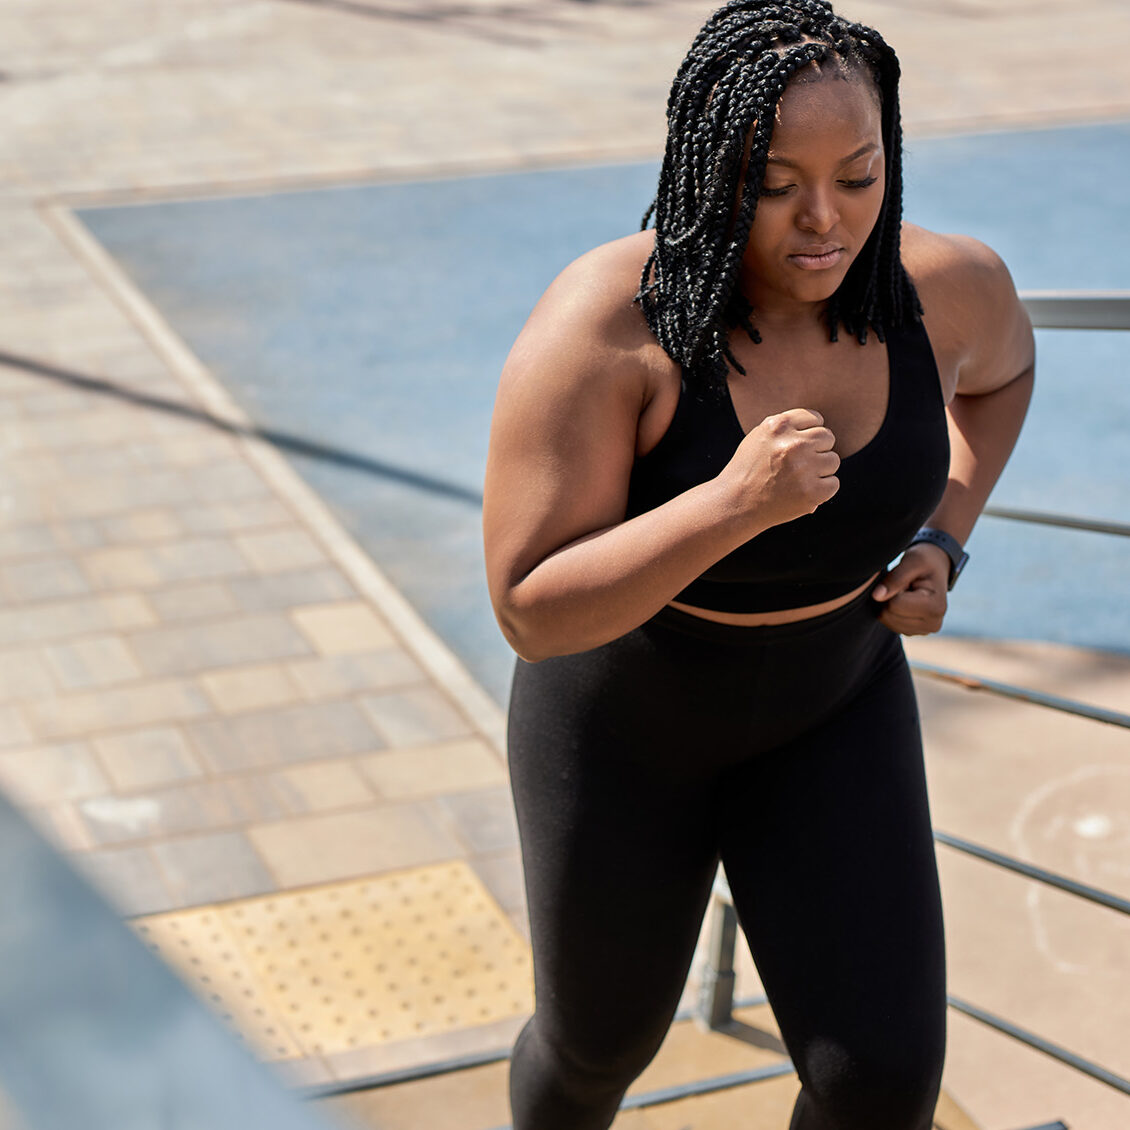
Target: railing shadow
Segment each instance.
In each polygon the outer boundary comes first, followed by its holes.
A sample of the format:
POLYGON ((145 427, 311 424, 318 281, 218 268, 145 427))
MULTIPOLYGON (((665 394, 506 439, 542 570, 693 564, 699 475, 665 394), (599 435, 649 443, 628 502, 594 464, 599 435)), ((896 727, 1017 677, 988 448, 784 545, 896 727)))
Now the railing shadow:
POLYGON ((394 465, 362 453, 347 450, 277 429, 242 424, 224 419, 195 406, 121 385, 106 379, 91 376, 28 357, 0 351, 0 364, 52 380, 77 390, 106 396, 144 408, 189 420, 237 438, 264 440, 286 452, 368 474, 405 486, 481 508, 483 494, 460 484, 394 465))

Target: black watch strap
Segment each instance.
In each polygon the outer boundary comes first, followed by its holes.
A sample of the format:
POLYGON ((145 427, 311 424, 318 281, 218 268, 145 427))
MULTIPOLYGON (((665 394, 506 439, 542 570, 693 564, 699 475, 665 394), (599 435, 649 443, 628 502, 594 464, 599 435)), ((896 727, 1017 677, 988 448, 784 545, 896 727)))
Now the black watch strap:
POLYGON ((947 589, 952 590, 958 578, 969 559, 969 555, 964 550, 956 538, 942 530, 930 527, 922 527, 912 539, 910 545, 924 542, 935 545, 942 549, 950 559, 951 565, 947 589))

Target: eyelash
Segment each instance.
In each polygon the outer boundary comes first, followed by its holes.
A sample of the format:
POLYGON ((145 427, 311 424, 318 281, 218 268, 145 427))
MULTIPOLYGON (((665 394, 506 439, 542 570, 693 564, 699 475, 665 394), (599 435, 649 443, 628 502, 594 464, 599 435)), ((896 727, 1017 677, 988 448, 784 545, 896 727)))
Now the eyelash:
MULTIPOLYGON (((860 189, 868 187, 877 182, 877 177, 872 176, 864 179, 849 181, 844 181, 838 182, 844 187, 850 189, 860 189)), ((764 197, 777 197, 784 196, 793 186, 792 185, 773 189, 762 187, 760 195, 764 197)))

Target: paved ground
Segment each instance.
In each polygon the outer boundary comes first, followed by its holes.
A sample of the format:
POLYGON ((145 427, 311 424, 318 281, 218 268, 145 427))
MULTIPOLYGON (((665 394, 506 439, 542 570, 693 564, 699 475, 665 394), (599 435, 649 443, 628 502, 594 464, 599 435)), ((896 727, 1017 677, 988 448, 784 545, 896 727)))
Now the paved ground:
MULTIPOLYGON (((520 901, 496 710, 283 461, 253 437, 226 394, 135 293, 112 284, 110 267, 70 220, 67 205, 173 188, 200 194, 654 154, 669 77, 708 5, 696 3, 389 3, 354 0, 1 0, 0 10, 0 235, 0 508, 0 779, 134 916, 464 858, 506 911, 518 917, 520 901)), ((1085 0, 1072 6, 1004 0, 934 3, 849 5, 852 15, 877 23, 900 50, 907 73, 905 115, 912 134, 1099 120, 1130 115, 1130 83, 1119 63, 1130 46, 1130 13, 1120 0, 1085 0)), ((924 689, 938 823, 1126 890, 1127 742, 1120 732, 924 689)), ((1057 903, 945 859, 954 986, 1126 1071, 1127 932, 1094 912, 1069 919, 1057 903)), ((1062 1075, 955 1019, 948 1086, 991 1127, 1074 1116, 1073 1126, 1110 1130, 1125 1123, 1126 1101, 1062 1075)), ((1100 655, 1001 646, 976 662, 1114 705, 1127 703, 1127 665, 1100 655)), ((401 1049, 401 1056, 433 1054, 438 1045, 401 1049)))
MULTIPOLYGON (((497 702, 506 703, 514 656, 496 627, 487 592, 481 533, 481 492, 498 373, 535 297, 569 260, 633 227, 654 190, 658 162, 646 161, 247 195, 83 208, 73 214, 162 317, 277 447, 497 702), (454 294, 449 279, 456 262, 464 283, 454 294)), ((1001 253, 1021 290, 1117 287, 1130 282, 1130 234, 1116 233, 1083 244, 1078 232, 1123 206, 1125 169, 1130 166, 1130 123, 912 139, 906 160, 905 213, 928 228, 976 235, 1001 253), (1031 216, 1041 216, 1041 239, 1031 239, 1031 216)), ((969 544, 977 566, 967 571, 946 619, 946 634, 1033 639, 1130 651, 1130 540, 986 519, 969 544)), ((993 504, 1130 521, 1124 465, 1130 418, 1124 333, 1039 332, 1039 385, 1019 444, 993 497, 993 504)))

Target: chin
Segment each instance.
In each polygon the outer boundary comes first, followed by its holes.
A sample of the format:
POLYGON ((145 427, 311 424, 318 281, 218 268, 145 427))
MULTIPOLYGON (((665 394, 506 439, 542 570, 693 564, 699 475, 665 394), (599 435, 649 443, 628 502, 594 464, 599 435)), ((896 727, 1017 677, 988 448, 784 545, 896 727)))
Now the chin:
POLYGON ((813 303, 825 303, 832 298, 843 282, 844 276, 840 274, 837 278, 828 280, 813 280, 812 284, 802 288, 798 288, 794 295, 798 300, 813 303))

